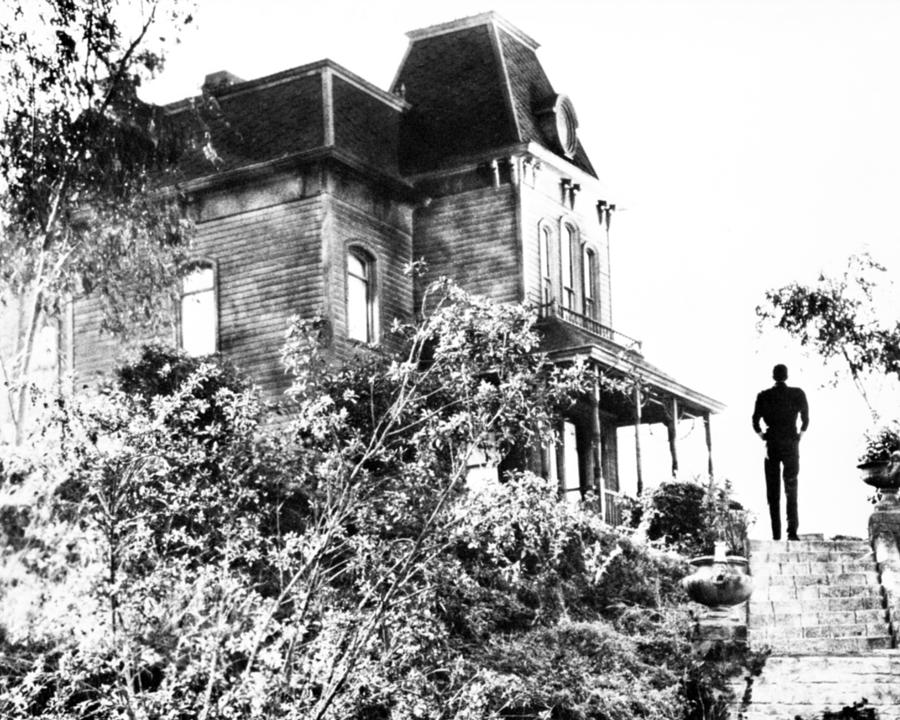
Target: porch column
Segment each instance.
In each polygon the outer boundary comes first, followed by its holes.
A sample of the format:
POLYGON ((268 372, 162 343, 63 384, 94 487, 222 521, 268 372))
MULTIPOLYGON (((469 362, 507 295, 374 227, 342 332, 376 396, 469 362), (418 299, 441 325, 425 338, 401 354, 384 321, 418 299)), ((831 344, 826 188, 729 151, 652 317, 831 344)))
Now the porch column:
POLYGON ((714 478, 713 463, 711 429, 710 416, 709 411, 703 414, 703 419, 705 431, 705 437, 708 455, 708 474, 710 479, 714 478))
POLYGON ((641 392, 639 384, 635 381, 634 390, 635 418, 635 441, 636 457, 637 485, 636 494, 641 497, 643 490, 641 450, 640 435, 640 429, 642 414, 642 401, 641 392))
POLYGON ((671 460, 672 476, 677 478, 678 466, 678 462, 676 442, 677 433, 678 411, 678 403, 677 398, 673 397, 671 401, 671 405, 668 410, 669 420, 667 424, 668 438, 671 460))
POLYGON ((593 380, 593 394, 591 406, 591 446, 592 474, 589 479, 593 486, 593 490, 597 493, 602 508, 605 502, 604 493, 604 480, 602 470, 601 442, 602 444, 600 416, 600 384, 596 373, 593 380))

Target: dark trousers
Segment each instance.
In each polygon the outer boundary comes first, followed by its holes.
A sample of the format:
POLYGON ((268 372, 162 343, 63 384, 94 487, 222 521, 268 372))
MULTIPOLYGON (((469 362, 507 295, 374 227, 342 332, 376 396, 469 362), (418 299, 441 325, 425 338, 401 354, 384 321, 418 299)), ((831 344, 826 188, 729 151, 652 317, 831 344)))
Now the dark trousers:
POLYGON ((781 482, 783 478, 786 501, 787 529, 789 537, 796 536, 798 525, 797 494, 799 466, 799 442, 797 439, 767 440, 767 456, 764 463, 767 492, 767 499, 769 508, 773 539, 777 540, 781 539, 781 517, 780 512, 781 482))

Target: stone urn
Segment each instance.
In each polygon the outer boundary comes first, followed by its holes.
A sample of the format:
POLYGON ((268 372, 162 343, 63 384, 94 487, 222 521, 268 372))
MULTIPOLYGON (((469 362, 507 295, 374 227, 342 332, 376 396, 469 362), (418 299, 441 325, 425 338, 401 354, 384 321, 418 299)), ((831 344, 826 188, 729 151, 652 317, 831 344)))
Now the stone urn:
POLYGON ((858 465, 863 482, 879 490, 879 500, 876 506, 876 510, 885 510, 900 509, 900 498, 898 498, 898 490, 900 490, 900 451, 894 451, 889 459, 867 461, 858 465))
POLYGON ((681 581, 690 599, 709 608, 707 618, 731 619, 731 608, 744 602, 750 597, 753 589, 752 577, 748 573, 748 561, 745 557, 736 555, 726 555, 726 544, 717 542, 714 555, 695 557, 690 562, 695 570, 681 581))

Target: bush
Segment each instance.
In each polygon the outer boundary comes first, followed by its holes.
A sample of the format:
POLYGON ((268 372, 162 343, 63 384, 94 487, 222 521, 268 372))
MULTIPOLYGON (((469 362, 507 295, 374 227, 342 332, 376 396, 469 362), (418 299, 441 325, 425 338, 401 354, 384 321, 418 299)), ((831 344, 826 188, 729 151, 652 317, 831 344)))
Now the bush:
POLYGON ((730 482, 726 481, 722 486, 712 483, 702 485, 695 481, 663 481, 653 491, 631 505, 626 515, 632 528, 644 521, 649 539, 663 541, 688 557, 712 553, 715 541, 726 541, 727 550, 734 554, 746 555, 749 523, 749 514, 740 504, 733 500, 730 482))

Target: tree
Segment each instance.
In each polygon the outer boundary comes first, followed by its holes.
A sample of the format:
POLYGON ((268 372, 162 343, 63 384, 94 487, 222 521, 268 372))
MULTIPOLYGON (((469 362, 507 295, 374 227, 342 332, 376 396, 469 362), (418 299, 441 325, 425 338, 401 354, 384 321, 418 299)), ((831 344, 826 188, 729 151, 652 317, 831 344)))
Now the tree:
POLYGON ((171 289, 189 228, 174 192, 150 192, 177 156, 178 135, 170 131, 162 111, 142 103, 135 94, 142 81, 161 69, 165 49, 176 40, 181 27, 191 22, 190 2, 183 0, 149 0, 138 4, 112 0, 44 0, 6 3, 0 13, 0 173, 0 298, 8 311, 19 313, 17 338, 0 358, 18 445, 22 438, 27 393, 15 392, 30 376, 37 333, 48 318, 57 317, 70 297, 93 293, 104 301, 107 328, 116 331, 157 322, 167 289, 171 289))
POLYGON ((522 307, 492 305, 441 282, 428 293, 428 315, 417 325, 395 327, 406 349, 394 355, 367 351, 347 366, 333 366, 319 341, 316 323, 297 323, 288 337, 284 355, 295 379, 282 423, 267 422, 257 394, 217 364, 151 349, 121 373, 119 385, 91 402, 75 399, 53 403, 61 457, 27 474, 43 498, 11 542, 5 577, 17 580, 0 589, 4 608, 16 608, 15 594, 35 586, 30 612, 5 612, 0 640, 0 714, 11 717, 354 718, 472 718, 497 717, 682 718, 687 680, 695 680, 679 583, 685 560, 641 545, 603 523, 598 514, 561 503, 555 484, 521 471, 476 494, 464 488, 469 458, 477 446, 509 449, 552 442, 551 426, 585 386, 582 367, 554 368, 538 352, 533 313, 522 307))
POLYGON ((879 287, 879 278, 887 270, 868 255, 864 254, 848 258, 847 268, 838 278, 820 274, 816 283, 808 285, 793 283, 780 288, 767 291, 765 302, 756 309, 761 324, 768 324, 785 331, 804 347, 809 347, 827 361, 837 359, 853 381, 875 419, 878 411, 872 405, 867 385, 873 375, 900 377, 900 323, 883 318, 884 307, 879 303, 876 293, 879 287))

